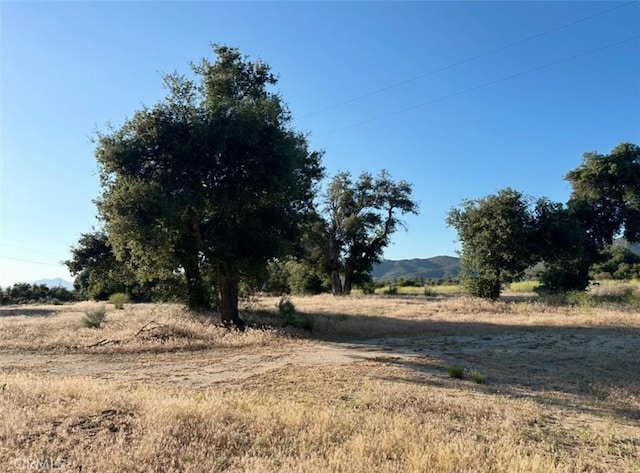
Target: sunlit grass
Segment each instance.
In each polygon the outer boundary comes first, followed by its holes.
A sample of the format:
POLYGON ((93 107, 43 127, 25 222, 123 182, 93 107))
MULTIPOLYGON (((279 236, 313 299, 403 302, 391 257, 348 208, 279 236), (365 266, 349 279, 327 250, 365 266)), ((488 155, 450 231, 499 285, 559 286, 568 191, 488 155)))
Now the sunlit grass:
POLYGON ((391 286, 396 287, 398 295, 445 295, 464 294, 464 290, 461 285, 444 284, 442 285, 427 285, 418 287, 412 286, 401 286, 387 285, 376 289, 375 293, 379 295, 384 295, 388 293, 391 286))
MULTIPOLYGON (((536 299, 489 301, 467 297, 421 297, 401 296, 291 297, 297 314, 314 321, 311 333, 287 325, 278 309, 279 298, 258 298, 253 310, 242 312, 250 326, 245 334, 227 330, 208 319, 196 319, 176 305, 128 304, 123 311, 107 307, 108 319, 100 331, 82 327, 83 313, 98 305, 91 303, 3 308, 0 312, 0 472, 25 471, 25 466, 41 464, 41 470, 120 472, 300 472, 305 471, 355 472, 518 472, 523 473, 634 472, 639 464, 640 385, 635 372, 640 321, 638 309, 614 301, 588 312, 575 305, 552 306, 536 299), (322 345, 338 351, 342 341, 366 340, 365 349, 374 349, 382 337, 419 349, 411 359, 393 353, 364 360, 352 347, 347 362, 333 366, 320 356, 313 365, 300 364, 301 353, 312 353, 322 345), (272 359, 277 353, 287 358, 269 370, 240 377, 205 379, 204 367, 233 374, 272 359), (94 362, 114 367, 99 378, 81 370, 94 362), (468 371, 462 380, 449 377, 449 367, 457 365, 468 371), (613 345, 609 356, 598 355, 596 340, 613 345), (119 344, 87 348, 100 339, 121 340, 119 344), (182 381, 186 372, 200 379, 199 388, 182 381), (153 378, 139 375, 148 364, 155 367, 153 378), (440 355, 419 351, 433 347, 438 339, 440 355)), ((597 290, 619 292, 617 287, 597 290)))
POLYGON ((539 281, 521 281, 515 282, 510 284, 508 288, 508 292, 534 292, 539 285, 539 281))

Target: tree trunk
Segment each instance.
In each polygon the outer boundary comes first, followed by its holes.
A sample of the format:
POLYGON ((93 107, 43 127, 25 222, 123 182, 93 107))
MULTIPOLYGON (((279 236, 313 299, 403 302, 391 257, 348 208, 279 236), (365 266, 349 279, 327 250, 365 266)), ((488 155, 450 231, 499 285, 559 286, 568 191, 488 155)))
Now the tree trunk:
POLYGON ((343 295, 343 291, 342 284, 339 271, 334 269, 331 273, 331 280, 332 294, 335 296, 339 296, 343 295))
POLYGON ((198 311, 205 311, 211 309, 211 302, 206 289, 205 289, 198 264, 197 259, 194 261, 189 261, 183 264, 185 272, 185 276, 187 281, 187 304, 189 310, 198 311))
POLYGON ((500 269, 496 269, 495 274, 495 278, 492 285, 490 297, 493 300, 498 300, 500 296, 501 290, 501 271, 500 269))
POLYGON ((329 260, 331 267, 331 282, 332 294, 335 296, 339 296, 343 295, 343 288, 339 272, 340 266, 340 257, 338 243, 333 234, 329 236, 328 248, 327 246, 329 260))
POLYGON ((345 268, 345 272, 343 288, 343 294, 345 295, 349 295, 351 294, 352 286, 352 280, 353 270, 349 267, 348 266, 345 268))
POLYGON ((225 271, 218 269, 218 287, 220 298, 220 307, 222 323, 227 326, 234 325, 239 331, 245 331, 245 322, 239 317, 238 308, 238 290, 239 276, 234 271, 225 271))

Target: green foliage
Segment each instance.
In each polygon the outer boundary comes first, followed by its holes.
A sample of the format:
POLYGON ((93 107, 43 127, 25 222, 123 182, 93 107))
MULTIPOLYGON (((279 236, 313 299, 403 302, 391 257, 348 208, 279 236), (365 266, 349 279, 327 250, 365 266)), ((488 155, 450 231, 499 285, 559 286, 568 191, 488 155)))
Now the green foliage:
POLYGON ((392 284, 384 291, 384 294, 389 295, 397 295, 398 293, 398 288, 397 286, 392 284))
POLYGON ((106 320, 106 310, 105 306, 99 306, 99 307, 86 311, 84 315, 82 320, 85 327, 90 328, 99 328, 103 325, 106 320))
POLYGON ((327 291, 328 281, 318 272, 318 268, 313 265, 307 260, 293 258, 286 262, 285 266, 292 294, 305 295, 310 295, 319 294, 327 291))
POLYGON ((65 262, 71 274, 75 276, 74 287, 76 293, 80 298, 98 300, 106 300, 114 293, 127 293, 134 301, 143 302, 159 299, 154 292, 160 281, 156 280, 140 282, 136 278, 135 270, 127 254, 122 255, 120 261, 116 258, 107 234, 103 231, 95 231, 91 233, 82 234, 78 242, 71 250, 71 258, 65 262))
POLYGON ((61 287, 56 287, 50 288, 43 284, 17 283, 4 289, 0 288, 0 305, 37 303, 42 304, 50 304, 57 305, 75 300, 74 294, 65 288, 61 287))
POLYGON ((509 292, 534 292, 539 285, 539 281, 534 281, 528 280, 526 281, 522 281, 513 283, 509 285, 509 292))
POLYGON ((452 209, 448 215, 447 224, 455 228, 462 245, 461 265, 462 269, 461 278, 462 283, 472 295, 497 300, 504 285, 520 279, 527 268, 536 262, 532 236, 535 228, 535 220, 526 198, 517 191, 507 188, 494 195, 487 196, 481 199, 464 201, 461 207, 452 209))
POLYGON ((125 303, 128 303, 130 299, 128 295, 124 293, 114 293, 116 294, 112 294, 109 298, 109 301, 114 305, 115 309, 116 309, 120 310, 124 308, 125 303))
POLYGON ((449 367, 448 371, 449 377, 457 379, 462 379, 464 376, 464 370, 461 366, 453 365, 449 367))
POLYGON ((486 377, 484 374, 477 370, 472 370, 470 374, 473 381, 478 384, 482 384, 486 383, 486 377))
POLYGON ((597 297, 593 294, 582 291, 570 291, 565 294, 567 304, 586 310, 594 308, 598 305, 597 297))
POLYGON ((622 280, 628 280, 640 277, 640 257, 621 245, 608 245, 601 253, 601 260, 592 266, 591 271, 592 274, 598 274, 602 278, 622 280))
POLYGON ((308 331, 313 331, 314 322, 311 317, 296 318, 296 307, 289 295, 283 295, 280 299, 277 306, 279 314, 282 318, 285 326, 291 326, 308 331))
POLYGON ((566 179, 571 183, 572 191, 569 202, 569 206, 587 231, 594 244, 599 248, 612 243, 615 236, 622 231, 626 240, 633 242, 640 242, 640 147, 628 142, 617 146, 607 155, 595 153, 584 153, 582 164, 567 174, 566 179))
POLYGON ((268 262, 267 267, 266 280, 263 285, 262 290, 267 293, 276 295, 287 294, 291 292, 291 288, 289 282, 289 277, 284 263, 280 261, 277 260, 268 262))
POLYGON ((362 173, 355 183, 350 173, 342 172, 335 175, 329 184, 324 196, 324 205, 319 213, 320 217, 316 223, 316 244, 323 254, 322 259, 322 266, 326 274, 330 276, 333 295, 349 294, 353 286, 371 282, 371 272, 374 264, 380 262, 384 248, 388 246, 391 236, 403 223, 399 216, 408 213, 418 214, 418 206, 412 197, 412 186, 404 181, 394 182, 387 171, 383 170, 375 177, 368 172, 362 173))
POLYGON ((290 321, 294 319, 296 312, 296 307, 289 295, 283 295, 280 299, 277 306, 279 313, 286 321, 290 321))
POLYGON ((605 272, 615 266, 619 276, 632 276, 636 268, 620 260, 626 257, 620 253, 612 254, 606 249, 621 231, 630 242, 640 241, 640 148, 630 143, 621 143, 608 155, 585 153, 582 164, 567 174, 566 179, 571 183, 572 192, 566 209, 548 204, 540 209, 539 237, 547 251, 542 257, 545 262, 545 270, 541 277, 541 285, 539 289, 542 293, 556 293, 574 290, 584 291, 589 283, 591 265, 603 264, 607 267, 594 268, 594 272, 605 272))
POLYGON ((549 264, 540 276, 540 285, 534 290, 541 295, 547 294, 562 293, 569 291, 583 291, 588 287, 590 280, 589 274, 590 260, 586 258, 582 260, 578 259, 572 260, 559 261, 549 264))
POLYGON ((376 288, 375 284, 371 283, 365 283, 360 286, 363 294, 367 295, 371 295, 375 294, 375 290, 376 288))
POLYGON ((546 199, 541 199, 537 202, 535 210, 536 218, 533 238, 536 243, 536 253, 540 260, 544 263, 538 274, 540 285, 536 290, 539 294, 548 294, 564 292, 572 290, 585 290, 589 283, 588 268, 597 256, 597 250, 572 209, 561 204, 551 202, 546 199))
POLYGON ((311 207, 315 182, 322 176, 321 153, 309 152, 305 136, 291 129, 291 116, 278 93, 270 90, 278 82, 266 63, 248 61, 237 49, 215 45, 216 63, 205 60, 192 66, 196 81, 177 74, 163 77, 168 93, 166 98, 151 108, 139 110, 119 128, 98 135, 96 155, 99 164, 103 193, 97 203, 116 257, 130 259, 140 279, 153 280, 165 274, 184 274, 186 281, 186 305, 195 310, 210 309, 213 303, 209 289, 213 283, 219 291, 222 321, 242 326, 238 313, 238 284, 241 279, 263 272, 268 261, 286 254, 299 237, 302 220, 311 207))

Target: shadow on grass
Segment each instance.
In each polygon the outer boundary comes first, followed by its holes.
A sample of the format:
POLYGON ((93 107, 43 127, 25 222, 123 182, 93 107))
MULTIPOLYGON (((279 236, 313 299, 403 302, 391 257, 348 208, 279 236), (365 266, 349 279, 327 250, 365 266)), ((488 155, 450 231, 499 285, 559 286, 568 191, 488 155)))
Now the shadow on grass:
POLYGON ((531 399, 542 404, 568 409, 604 414, 608 413, 635 422, 639 421, 640 380, 637 376, 640 350, 640 329, 633 327, 603 326, 580 326, 577 318, 576 326, 497 324, 485 322, 460 322, 423 319, 412 320, 378 316, 323 313, 300 313, 300 317, 310 317, 318 328, 305 337, 325 342, 331 342, 353 352, 353 360, 364 359, 406 368, 406 375, 393 381, 442 386, 460 385, 483 393, 531 399), (449 379, 448 368, 455 365, 465 368, 465 381, 449 379), (486 377, 486 384, 476 384, 469 375, 474 369, 486 377))
POLYGON ((56 306, 52 305, 49 309, 49 307, 45 308, 41 306, 35 308, 31 308, 27 306, 16 306, 0 307, 0 317, 13 317, 17 316, 38 317, 46 317, 51 316, 55 314, 60 311, 60 306, 56 306))

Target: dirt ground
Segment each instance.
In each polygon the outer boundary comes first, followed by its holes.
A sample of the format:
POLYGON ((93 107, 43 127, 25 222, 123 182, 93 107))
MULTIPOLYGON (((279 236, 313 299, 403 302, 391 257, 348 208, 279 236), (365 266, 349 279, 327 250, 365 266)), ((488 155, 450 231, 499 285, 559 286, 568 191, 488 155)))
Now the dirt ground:
MULTIPOLYGON (((630 395, 637 395, 638 357, 640 353, 640 332, 611 327, 506 327, 483 324, 467 330, 476 333, 460 335, 457 325, 435 321, 429 333, 402 337, 382 337, 365 340, 338 342, 311 340, 295 340, 275 346, 252 347, 245 350, 227 348, 159 353, 55 353, 0 351, 0 372, 26 372, 51 376, 84 376, 123 383, 195 388, 202 388, 217 384, 232 384, 285 367, 308 368, 344 365, 364 360, 401 365, 415 369, 426 377, 440 378, 450 365, 459 365, 468 371, 479 370, 486 376, 487 382, 497 390, 509 390, 519 395, 555 397, 583 393, 594 394, 594 385, 628 387, 630 395)), ((627 413, 640 420, 640 411, 627 413)))

